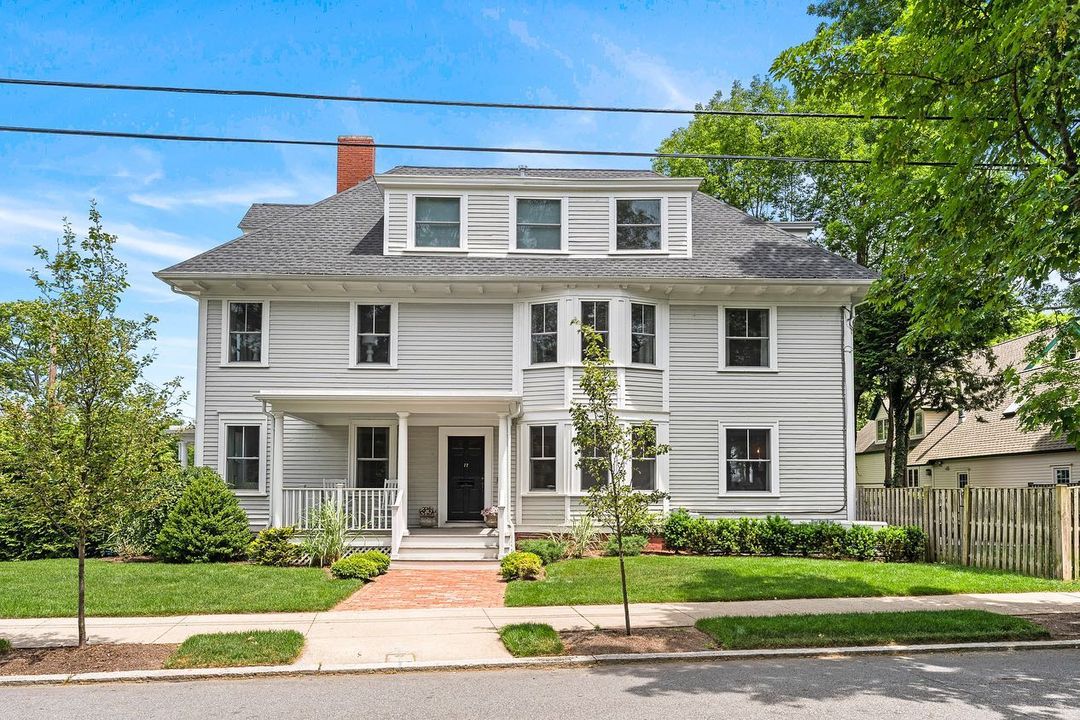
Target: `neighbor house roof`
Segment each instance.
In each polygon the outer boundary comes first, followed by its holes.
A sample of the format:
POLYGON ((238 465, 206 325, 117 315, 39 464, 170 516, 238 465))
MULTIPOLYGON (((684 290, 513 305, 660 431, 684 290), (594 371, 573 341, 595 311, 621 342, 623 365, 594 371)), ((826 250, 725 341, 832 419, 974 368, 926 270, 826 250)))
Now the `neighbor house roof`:
MULTIPOLYGON (((908 465, 922 465, 933 461, 972 457, 1075 450, 1073 446, 1063 439, 1053 437, 1049 430, 1022 432, 1015 412, 1007 412, 1015 402, 1015 395, 1008 394, 997 406, 991 409, 967 412, 962 421, 958 413, 952 412, 933 427, 927 427, 925 436, 912 442, 909 448, 908 465)), ((1011 366, 1022 372, 1038 372, 1038 369, 1026 371, 1025 350, 1030 342, 1046 342, 1049 338, 1044 330, 997 344, 993 348, 998 373, 1011 366)), ((875 441, 875 421, 870 421, 859 430, 856 441, 856 453, 884 452, 884 444, 875 441)))
MULTIPOLYGON (((383 255, 383 192, 373 178, 310 206, 254 206, 243 221, 252 229, 236 239, 159 272, 159 277, 333 276, 392 278, 520 278, 553 279, 576 278, 662 278, 695 280, 788 279, 869 282, 877 276, 872 271, 816 245, 778 229, 706 194, 695 192, 692 201, 693 257, 636 256, 591 258, 518 256, 482 257, 435 255, 383 255)), ((529 176, 586 178, 661 177, 650 171, 526 169, 529 176)), ((398 167, 389 174, 485 176, 516 176, 521 169, 398 167)))

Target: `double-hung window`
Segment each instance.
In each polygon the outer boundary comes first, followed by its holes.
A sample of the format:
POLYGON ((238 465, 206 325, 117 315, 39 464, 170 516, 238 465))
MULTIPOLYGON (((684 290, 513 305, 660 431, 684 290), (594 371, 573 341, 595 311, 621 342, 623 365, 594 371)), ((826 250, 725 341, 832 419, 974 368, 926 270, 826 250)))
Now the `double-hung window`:
POLYGON ((656 305, 647 304, 631 303, 631 362, 638 364, 656 365, 656 305))
POLYGON ((562 249, 562 201, 558 199, 540 199, 522 198, 516 200, 516 249, 521 250, 534 250, 557 251, 562 249))
POLYGON ((415 209, 414 246, 418 248, 461 248, 461 199, 457 197, 415 197, 415 209))
POLYGON ((906 482, 905 487, 914 488, 919 487, 919 476, 920 470, 917 468, 907 468, 906 473, 906 482))
POLYGON ((631 486, 634 490, 651 491, 657 489, 657 463, 655 450, 656 444, 656 431, 654 427, 645 425, 638 425, 631 428, 633 444, 633 455, 631 463, 631 486))
POLYGON ((226 424, 224 428, 225 436, 225 482, 231 489, 243 491, 259 491, 261 487, 261 444, 262 425, 226 424))
POLYGON ((605 464, 597 461, 605 457, 597 443, 590 443, 579 447, 580 491, 586 492, 596 485, 606 484, 609 480, 610 474, 605 464))
POLYGON ((879 419, 875 421, 875 441, 879 443, 886 441, 887 437, 888 421, 885 419, 879 419))
POLYGON ((915 438, 923 437, 925 433, 925 419, 923 410, 920 409, 915 411, 912 427, 910 433, 910 437, 915 438))
POLYGON ((228 341, 226 359, 228 363, 262 363, 264 359, 264 343, 263 338, 265 309, 263 302, 228 302, 228 341))
POLYGON ((661 199, 615 199, 615 249, 619 251, 634 250, 660 250, 662 246, 661 199))
POLYGON ((355 364, 360 366, 373 365, 390 365, 392 356, 392 320, 393 306, 388 304, 357 304, 356 312, 355 364))
POLYGON ((529 426, 529 448, 529 490, 534 491, 552 491, 556 490, 557 472, 557 426, 553 425, 546 426, 529 426))
POLYGON ((769 493, 774 492, 773 483, 774 460, 772 456, 773 430, 766 428, 724 428, 724 483, 727 492, 754 492, 769 493))
POLYGON ((356 427, 356 436, 355 480, 357 488, 383 488, 389 476, 389 437, 390 429, 384 425, 374 427, 356 427))
POLYGON ((1071 481, 1071 466, 1060 466, 1052 468, 1053 479, 1056 484, 1069 484, 1071 481))
MULTIPOLYGON (((609 338, 609 301, 590 301, 582 300, 581 305, 581 321, 583 325, 588 325, 601 336, 602 346, 606 349, 610 349, 609 338)), ((586 359, 587 353, 587 344, 582 334, 582 343, 581 354, 582 360, 586 359)))
POLYGON ((531 364, 558 362, 558 302, 531 304, 531 364))
POLYGON ((730 368, 771 368, 772 347, 770 309, 725 308, 723 317, 724 345, 721 349, 724 361, 723 366, 730 368))

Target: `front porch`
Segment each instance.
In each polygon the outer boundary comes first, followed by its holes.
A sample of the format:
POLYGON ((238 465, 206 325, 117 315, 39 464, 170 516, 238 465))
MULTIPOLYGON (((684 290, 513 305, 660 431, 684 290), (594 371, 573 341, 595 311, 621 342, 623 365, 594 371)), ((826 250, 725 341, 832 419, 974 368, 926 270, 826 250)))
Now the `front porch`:
POLYGON ((270 525, 309 529, 315 509, 330 502, 343 509, 355 545, 388 547, 394 559, 467 560, 500 558, 513 549, 514 529, 511 508, 511 422, 518 408, 517 397, 505 394, 424 395, 419 393, 375 394, 364 391, 265 391, 258 394, 272 420, 268 492, 270 525), (483 527, 481 509, 496 507, 499 522, 492 531, 483 527), (436 531, 421 530, 421 508, 434 508, 436 531))

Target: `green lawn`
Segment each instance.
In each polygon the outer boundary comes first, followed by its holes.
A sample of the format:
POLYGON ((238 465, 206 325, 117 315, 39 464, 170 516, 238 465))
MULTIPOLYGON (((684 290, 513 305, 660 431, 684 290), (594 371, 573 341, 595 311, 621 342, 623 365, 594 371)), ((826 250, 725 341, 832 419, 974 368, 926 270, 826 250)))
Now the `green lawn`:
POLYGON ((508 651, 516 657, 529 657, 559 655, 564 653, 565 649, 560 637, 550 625, 538 623, 519 623, 505 626, 499 630, 499 636, 508 651))
POLYGON ((1036 640, 1050 637, 1047 630, 1029 620, 977 610, 953 610, 812 615, 789 615, 766 617, 718 617, 699 620, 695 625, 715 640, 721 649, 789 648, 990 641, 1007 640, 1036 640))
MULTIPOLYGON (((90 559, 87 563, 87 613, 92 616, 139 616, 193 614, 308 611, 329 609, 361 586, 360 580, 332 580, 319 568, 279 568, 238 563, 220 564, 121 563, 90 559)), ((17 562, 0 562, 0 617, 67 617, 76 615, 77 564, 75 560, 60 559, 17 562)))
MULTIPOLYGON (((857 562, 791 558, 753 557, 640 556, 626 559, 631 602, 664 602, 922 595, 1069 590, 1080 590, 1080 582, 1066 583, 989 570, 943 565, 857 562)), ((555 563, 547 566, 544 581, 512 581, 506 592, 506 606, 530 606, 580 604, 620 604, 621 598, 617 558, 588 558, 555 563)))
POLYGON ((303 634, 293 630, 276 630, 202 634, 189 637, 165 662, 165 668, 245 667, 259 665, 281 665, 293 663, 301 652, 305 643, 303 634))

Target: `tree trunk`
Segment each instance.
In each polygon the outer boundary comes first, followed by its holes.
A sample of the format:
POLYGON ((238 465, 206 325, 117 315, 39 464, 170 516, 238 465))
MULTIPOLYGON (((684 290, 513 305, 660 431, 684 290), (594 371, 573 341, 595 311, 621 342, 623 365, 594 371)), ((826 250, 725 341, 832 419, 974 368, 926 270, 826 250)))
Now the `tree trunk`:
POLYGON ((615 519, 616 523, 616 534, 617 540, 622 594, 624 611, 625 629, 625 633, 628 637, 631 633, 630 613, 629 609, 628 592, 625 567, 620 512, 617 504, 616 507, 615 519))
POLYGON ((78 541, 78 589, 77 612, 78 634, 78 647, 85 647, 87 640, 85 610, 85 570, 86 548, 86 533, 84 529, 80 529, 78 541))
POLYGON ((906 403, 897 403, 898 406, 895 411, 890 411, 890 424, 894 429, 894 436, 891 473, 894 487, 901 487, 906 485, 906 477, 908 454, 909 420, 910 410, 906 403))

